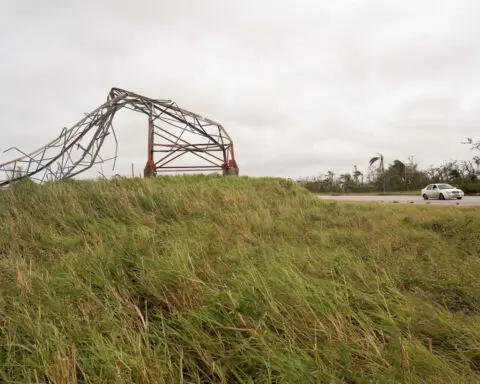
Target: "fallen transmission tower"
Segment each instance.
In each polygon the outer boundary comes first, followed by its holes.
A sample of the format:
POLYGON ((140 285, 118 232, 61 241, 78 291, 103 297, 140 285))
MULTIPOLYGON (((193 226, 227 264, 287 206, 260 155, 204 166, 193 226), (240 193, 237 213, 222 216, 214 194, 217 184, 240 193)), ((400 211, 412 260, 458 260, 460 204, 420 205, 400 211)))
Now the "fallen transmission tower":
POLYGON ((155 176, 160 172, 179 172, 194 171, 198 172, 215 171, 222 171, 224 175, 238 175, 238 168, 234 154, 233 142, 221 124, 178 107, 173 101, 152 99, 117 88, 112 88, 105 103, 70 128, 64 128, 58 137, 44 146, 31 153, 25 153, 15 147, 4 152, 17 151, 16 159, 0 164, 0 188, 22 179, 29 178, 37 182, 53 181, 71 178, 99 164, 112 160, 114 169, 117 157, 118 142, 112 122, 116 112, 124 108, 145 114, 148 118, 147 153, 147 160, 144 172, 145 177, 155 176), (107 137, 112 137, 115 142, 114 154, 106 158, 100 154, 102 147, 107 137), (197 162, 193 164, 178 164, 178 159, 187 154, 193 154, 197 162))

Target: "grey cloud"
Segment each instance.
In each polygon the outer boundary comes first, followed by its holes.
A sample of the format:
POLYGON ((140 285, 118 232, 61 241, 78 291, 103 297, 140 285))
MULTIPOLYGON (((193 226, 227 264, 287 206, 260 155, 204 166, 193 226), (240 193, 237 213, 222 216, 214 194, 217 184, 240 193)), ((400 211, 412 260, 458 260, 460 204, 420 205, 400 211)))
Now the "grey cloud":
MULTIPOLYGON (((222 122, 234 139, 242 173, 252 175, 304 176, 334 170, 338 173, 351 170, 354 163, 365 169, 369 158, 380 150, 388 161, 413 155, 424 167, 437 159, 472 157, 471 152, 459 143, 466 136, 478 136, 480 97, 479 53, 480 29, 477 22, 480 4, 467 0, 436 2, 432 0, 412 1, 348 0, 335 1, 291 0, 252 2, 207 0, 202 2, 187 0, 173 2, 108 0, 100 2, 89 0, 73 3, 53 1, 7 0, 0 3, 0 150, 13 144, 31 150, 56 136, 62 127, 73 124, 104 101, 111 86, 119 86, 150 97, 171 98, 183 107, 222 122)), ((139 169, 144 162, 143 120, 128 113, 120 113, 115 121, 120 138, 121 157, 119 172, 129 174, 132 161, 139 169)))

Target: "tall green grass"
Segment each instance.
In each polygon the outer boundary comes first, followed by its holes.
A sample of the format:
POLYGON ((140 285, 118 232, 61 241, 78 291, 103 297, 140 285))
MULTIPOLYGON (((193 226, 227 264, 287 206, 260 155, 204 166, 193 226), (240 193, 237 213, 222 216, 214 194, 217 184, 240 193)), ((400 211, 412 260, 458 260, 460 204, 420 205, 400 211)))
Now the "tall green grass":
POLYGON ((0 193, 0 381, 7 383, 402 383, 480 383, 480 210, 475 208, 338 204, 321 200, 295 184, 279 179, 262 179, 189 176, 86 182, 63 182, 40 186, 23 182, 0 193))

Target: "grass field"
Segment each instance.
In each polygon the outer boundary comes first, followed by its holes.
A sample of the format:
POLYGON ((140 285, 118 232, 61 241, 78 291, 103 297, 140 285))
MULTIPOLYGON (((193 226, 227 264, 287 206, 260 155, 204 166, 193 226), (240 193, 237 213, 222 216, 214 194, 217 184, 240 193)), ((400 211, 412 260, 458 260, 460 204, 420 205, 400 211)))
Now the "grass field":
POLYGON ((296 184, 278 179, 262 179, 189 176, 88 182, 64 182, 41 186, 23 183, 0 193, 0 382, 11 383, 462 383, 480 383, 480 208, 460 210, 450 207, 342 204, 322 201, 296 184))

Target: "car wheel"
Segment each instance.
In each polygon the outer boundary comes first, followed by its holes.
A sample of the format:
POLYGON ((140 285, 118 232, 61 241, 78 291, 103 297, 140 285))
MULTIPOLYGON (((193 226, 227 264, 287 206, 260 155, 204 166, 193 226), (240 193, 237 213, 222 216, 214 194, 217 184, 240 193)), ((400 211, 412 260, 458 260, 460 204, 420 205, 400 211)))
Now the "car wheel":
POLYGON ((440 194, 439 196, 439 200, 445 200, 445 198, 443 194, 440 194))
POLYGON ((422 194, 424 195, 422 196, 424 200, 428 200, 428 196, 426 194, 422 194))
POLYGON ((458 200, 461 200, 463 198, 461 197, 457 197, 458 200))

